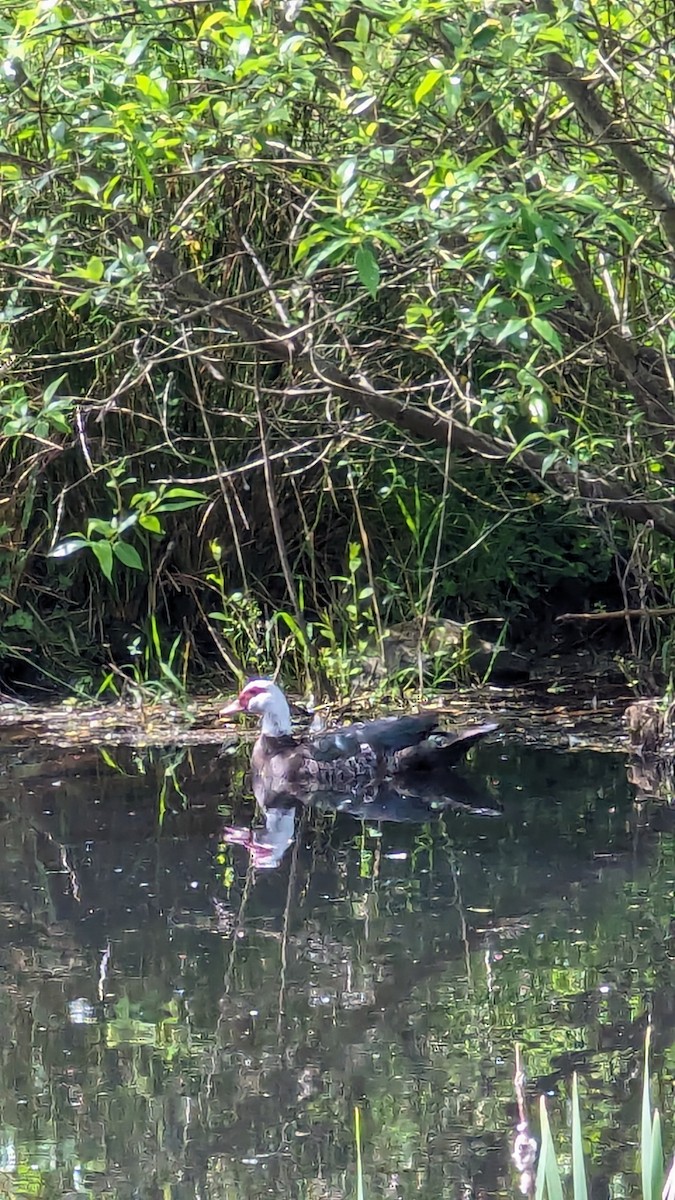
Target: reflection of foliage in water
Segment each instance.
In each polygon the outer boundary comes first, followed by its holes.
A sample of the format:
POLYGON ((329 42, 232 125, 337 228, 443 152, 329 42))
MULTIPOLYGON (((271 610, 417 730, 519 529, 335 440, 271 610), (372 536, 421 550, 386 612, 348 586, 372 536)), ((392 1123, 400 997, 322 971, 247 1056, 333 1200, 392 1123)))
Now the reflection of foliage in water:
MULTIPOLYGON (((124 1198, 163 1190, 170 1198, 256 1196, 269 1187, 287 1195, 336 1196, 353 1191, 355 1104, 361 1106, 366 1194, 452 1197, 469 1182, 491 1194, 513 1188, 509 1155, 514 1125, 514 1047, 522 1044, 531 1122, 536 1127, 536 1091, 547 1089, 553 1128, 567 1127, 566 1101, 573 1068, 579 1071, 595 1169, 632 1176, 646 1005, 654 1010, 654 1071, 666 1084, 674 1065, 663 1043, 673 1005, 670 932, 674 854, 670 839, 635 822, 619 760, 594 754, 556 754, 483 747, 475 766, 488 791, 505 803, 504 821, 483 823, 455 815, 425 829, 386 826, 380 834, 340 818, 310 817, 296 850, 275 874, 247 876, 247 854, 220 841, 223 760, 196 750, 175 771, 188 803, 167 808, 158 828, 156 799, 164 777, 160 755, 138 775, 122 750, 113 755, 128 775, 108 769, 94 752, 74 752, 46 766, 33 749, 2 782, 3 875, 0 885, 0 1019, 8 1032, 0 1057, 3 1159, 16 1192, 59 1196, 77 1183, 124 1198), (230 887, 223 890, 218 853, 226 856, 230 887), (362 875, 362 849, 372 856, 369 876, 362 875)), ((242 820, 251 807, 236 789, 224 804, 242 820)), ((672 1103, 664 1087, 665 1144, 672 1144, 672 1103)))

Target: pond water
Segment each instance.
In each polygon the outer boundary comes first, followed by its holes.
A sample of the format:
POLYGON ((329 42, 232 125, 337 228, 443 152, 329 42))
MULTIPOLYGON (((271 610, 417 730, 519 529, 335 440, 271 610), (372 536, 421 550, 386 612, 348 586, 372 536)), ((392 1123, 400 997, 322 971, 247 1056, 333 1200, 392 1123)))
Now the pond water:
POLYGON ((177 749, 57 749, 5 738, 0 763, 0 1021, 0 1185, 7 1194, 48 1197, 81 1194, 125 1198, 355 1197, 354 1109, 361 1110, 366 1197, 517 1196, 521 1181, 512 1154, 519 1121, 538 1134, 537 1097, 545 1091, 556 1136, 565 1147, 572 1071, 578 1071, 597 1196, 610 1178, 628 1193, 635 1177, 645 1025, 650 1014, 654 1025, 653 1070, 665 1122, 665 1146, 673 1147, 674 891, 673 812, 664 804, 636 804, 621 754, 557 750, 499 742, 479 746, 465 771, 486 801, 504 807, 498 819, 450 812, 426 823, 373 824, 327 813, 305 813, 293 844, 287 830, 261 870, 245 833, 255 815, 240 759, 208 745, 177 749), (517 1060, 526 1080, 516 1088, 517 1060))

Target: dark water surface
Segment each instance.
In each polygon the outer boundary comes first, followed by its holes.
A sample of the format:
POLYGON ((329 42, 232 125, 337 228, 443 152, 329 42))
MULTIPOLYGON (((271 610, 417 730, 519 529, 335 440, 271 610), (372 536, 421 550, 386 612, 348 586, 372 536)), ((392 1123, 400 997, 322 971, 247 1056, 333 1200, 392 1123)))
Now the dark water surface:
POLYGON ((537 1133, 537 1096, 546 1090, 554 1128, 567 1128, 571 1072, 577 1069, 597 1185, 621 1175, 629 1192, 635 1165, 645 1021, 650 1012, 655 1026, 653 1065, 668 1147, 672 1147, 675 988, 672 932, 675 861, 671 811, 636 805, 621 755, 483 744, 468 769, 479 791, 504 805, 502 818, 484 819, 452 813, 424 825, 397 823, 377 827, 342 816, 310 813, 276 870, 252 870, 249 847, 226 841, 226 827, 247 827, 255 813, 237 760, 207 746, 184 750, 58 750, 15 743, 0 753, 0 1185, 7 1194, 53 1197, 77 1193, 125 1198, 355 1197, 354 1107, 361 1110, 367 1196, 427 1198, 519 1194, 512 1150, 520 1113, 514 1081, 517 1045, 527 1079, 520 1103, 537 1133))

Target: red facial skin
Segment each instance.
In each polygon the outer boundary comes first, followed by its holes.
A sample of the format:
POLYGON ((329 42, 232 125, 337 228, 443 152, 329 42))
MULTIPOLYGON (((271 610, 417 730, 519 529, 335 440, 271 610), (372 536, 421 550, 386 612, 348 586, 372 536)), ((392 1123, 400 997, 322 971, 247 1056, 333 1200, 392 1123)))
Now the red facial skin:
POLYGON ((264 683, 252 682, 244 687, 239 694, 238 698, 224 708, 220 710, 220 715, 228 715, 248 710, 248 706, 254 697, 267 692, 267 687, 264 683))

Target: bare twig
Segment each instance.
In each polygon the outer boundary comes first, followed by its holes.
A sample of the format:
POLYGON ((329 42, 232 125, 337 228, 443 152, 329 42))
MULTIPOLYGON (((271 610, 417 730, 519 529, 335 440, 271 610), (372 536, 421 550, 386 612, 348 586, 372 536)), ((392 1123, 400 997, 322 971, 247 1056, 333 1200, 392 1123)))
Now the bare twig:
POLYGON ((594 621, 615 620, 649 618, 675 615, 675 607, 663 606, 664 607, 611 610, 583 613, 567 613, 560 615, 555 619, 559 622, 576 621, 594 621))

